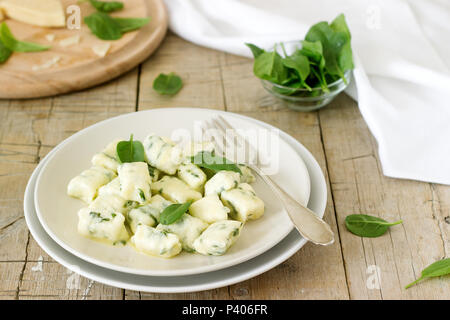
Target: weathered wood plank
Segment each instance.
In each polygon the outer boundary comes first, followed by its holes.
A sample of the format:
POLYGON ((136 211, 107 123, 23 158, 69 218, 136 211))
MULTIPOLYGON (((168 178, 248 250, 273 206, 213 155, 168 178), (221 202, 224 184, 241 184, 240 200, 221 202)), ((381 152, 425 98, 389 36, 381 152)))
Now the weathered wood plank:
MULTIPOLYGON (((196 46, 169 33, 159 50, 153 55, 152 59, 144 63, 141 70, 139 97, 138 110, 165 107, 204 107, 216 109, 225 109, 225 103, 221 81, 221 71, 220 58, 224 53, 196 46), (159 94, 152 89, 153 80, 161 73, 168 73, 175 72, 183 79, 184 85, 181 91, 173 97, 163 96, 159 94)), ((160 294, 126 291, 125 299, 229 299, 228 288, 221 289, 185 294, 160 294)))
POLYGON ((123 290, 101 284, 85 278, 76 273, 69 270, 57 263, 53 262, 45 262, 42 257, 36 261, 27 263, 23 278, 21 284, 18 299, 78 299, 82 300, 99 299, 109 299, 120 300, 123 296, 123 290))
MULTIPOLYGON (((16 298, 49 297, 55 297, 64 298, 68 297, 81 298, 80 293, 75 293, 56 292, 65 288, 54 282, 54 286, 50 286, 47 278, 54 272, 60 275, 66 272, 65 268, 53 262, 29 235, 23 216, 23 197, 25 186, 31 173, 41 158, 57 144, 74 133, 98 121, 127 112, 135 111, 138 76, 138 72, 136 68, 120 79, 92 89, 64 96, 44 99, 13 101, 0 101, 0 112, 2 119, 2 124, 0 128, 0 176, 0 236, 2 240, 0 247, 0 261, 20 261, 13 265, 14 271, 7 274, 12 280, 17 279, 18 284, 16 298), (37 277, 32 265, 41 259, 52 269, 43 277, 37 277), (59 268, 58 272, 54 271, 59 268)), ((122 291, 98 284, 94 284, 90 294, 93 298, 113 295, 117 298, 121 299, 123 295, 122 291)), ((9 279, 0 282, 0 288, 7 287, 3 283, 9 279)))
MULTIPOLYGON (((260 276, 239 284, 232 286, 231 291, 232 297, 236 299, 242 298, 261 299, 348 299, 348 293, 345 272, 342 259, 338 233, 335 220, 333 202, 329 188, 327 206, 324 217, 325 221, 330 224, 336 235, 336 241, 333 245, 324 247, 308 244, 292 257, 282 264, 260 276)), ((278 111, 255 112, 244 112, 243 114, 268 123, 280 128, 301 142, 314 155, 327 178, 327 173, 325 159, 320 138, 320 129, 316 113, 300 113, 287 110, 278 111)))
POLYGON ((448 245, 448 224, 443 220, 448 214, 448 206, 441 206, 438 195, 448 194, 448 187, 439 187, 439 191, 426 183, 388 178, 383 176, 377 153, 376 144, 356 106, 348 96, 341 95, 332 106, 324 109, 319 113, 333 195, 337 214, 344 258, 351 298, 358 299, 444 299, 450 297, 450 282, 436 279, 407 290, 403 287, 420 275, 421 270, 429 264, 445 256, 448 245), (403 219, 404 223, 391 229, 388 233, 378 238, 360 238, 348 232, 343 221, 348 214, 363 213, 378 216, 390 221, 403 219), (367 285, 368 275, 372 265, 380 269, 379 288, 367 285))
POLYGON ((221 81, 221 68, 219 59, 222 53, 212 50, 200 47, 181 39, 170 33, 169 33, 162 45, 155 53, 150 60, 146 61, 142 66, 140 81, 139 100, 139 110, 164 107, 202 107, 224 109, 224 99, 221 81), (159 94, 153 90, 152 85, 155 78, 161 73, 167 74, 173 71, 183 79, 183 87, 181 91, 174 96, 164 96, 159 94))

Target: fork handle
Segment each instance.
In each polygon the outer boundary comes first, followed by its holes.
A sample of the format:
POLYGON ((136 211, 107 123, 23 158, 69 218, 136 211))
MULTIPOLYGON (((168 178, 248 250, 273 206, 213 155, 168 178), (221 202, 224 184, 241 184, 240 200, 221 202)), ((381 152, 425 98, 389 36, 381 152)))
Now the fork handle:
POLYGON ((316 244, 323 245, 329 245, 334 243, 334 234, 329 225, 317 216, 314 212, 302 205, 294 199, 276 183, 268 176, 263 173, 259 168, 253 165, 249 165, 279 196, 282 201, 282 203, 290 218, 295 227, 304 238, 316 244))

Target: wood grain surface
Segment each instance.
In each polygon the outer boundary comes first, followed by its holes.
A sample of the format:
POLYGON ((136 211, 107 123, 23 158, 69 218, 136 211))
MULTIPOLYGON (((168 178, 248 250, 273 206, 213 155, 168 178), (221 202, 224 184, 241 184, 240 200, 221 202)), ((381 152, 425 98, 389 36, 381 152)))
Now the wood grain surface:
POLYGON ((252 75, 252 60, 196 46, 170 34, 152 57, 136 68, 118 79, 92 89, 53 98, 26 100, 0 100, 0 227, 0 299, 350 299, 450 299, 450 277, 445 277, 427 280, 407 290, 403 287, 419 276, 422 269, 432 262, 450 255, 450 187, 420 182, 386 178, 382 173, 375 142, 359 112, 356 103, 343 93, 331 104, 318 112, 302 113, 289 110, 265 92, 258 80, 252 75), (207 291, 184 294, 156 294, 124 290, 96 283, 71 272, 51 259, 36 243, 28 232, 23 216, 23 197, 25 186, 31 173, 42 157, 61 141, 76 132, 96 122, 119 114, 160 107, 204 107, 237 112, 269 123, 287 132, 306 146, 317 159, 326 177, 328 188, 328 203, 324 217, 337 234, 337 242, 328 248, 308 244, 288 260, 277 267, 259 276, 232 286, 207 291), (366 213, 392 220, 403 219, 404 223, 393 228, 380 238, 363 239, 348 232, 344 224, 345 216, 353 213, 366 213), (159 73, 177 72, 184 80, 184 88, 174 97, 161 96, 152 90, 152 82, 159 73), (372 281, 378 269, 378 284, 372 281))
MULTIPOLYGON (((34 98, 50 96, 71 92, 94 86, 112 79, 132 69, 151 55, 160 44, 166 33, 168 22, 168 16, 163 0, 127 0, 124 9, 110 15, 117 17, 151 17, 150 23, 138 30, 124 34, 121 39, 113 41, 104 41, 97 38, 83 22, 80 29, 56 28, 42 28, 7 19, 6 22, 16 38, 25 41, 30 41, 51 46, 50 50, 31 53, 14 53, 6 63, 0 65, 0 98, 34 98), (92 47, 104 43, 110 43, 111 47, 107 55, 101 59, 93 52, 92 47), (33 71, 33 66, 41 66, 56 57, 60 57, 58 63, 47 69, 33 71), (60 41, 80 35, 80 43, 66 47, 60 45, 60 41), (50 34, 56 38, 51 42, 45 38, 50 34)), ((96 10, 87 2, 79 4, 82 19, 96 10)), ((78 4, 78 0, 62 0, 65 8, 72 4, 78 4)))

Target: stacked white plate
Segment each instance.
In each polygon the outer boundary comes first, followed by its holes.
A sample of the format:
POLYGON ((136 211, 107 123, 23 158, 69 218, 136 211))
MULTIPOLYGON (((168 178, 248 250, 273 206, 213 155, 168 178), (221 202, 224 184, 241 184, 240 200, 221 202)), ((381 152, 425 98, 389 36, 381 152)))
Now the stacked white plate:
POLYGON ((241 128, 272 131, 279 134, 279 170, 273 177, 294 197, 322 217, 326 206, 326 183, 320 168, 315 159, 307 149, 291 136, 265 123, 241 115, 209 109, 167 108, 127 114, 98 123, 81 131, 62 142, 45 157, 33 172, 26 189, 24 203, 26 221, 33 236, 40 246, 54 259, 69 269, 95 281, 126 289, 148 292, 193 292, 227 286, 256 276, 280 264, 299 250, 306 242, 293 227, 282 207, 265 184, 258 180, 255 184, 255 189, 266 205, 265 215, 258 220, 246 224, 237 242, 225 255, 218 257, 184 253, 171 259, 163 259, 139 254, 129 246, 121 247, 108 246, 82 237, 76 232, 77 212, 83 203, 66 196, 66 188, 70 179, 89 167, 92 155, 101 150, 109 142, 117 138, 127 139, 132 132, 137 140, 151 132, 170 137, 174 131, 191 133, 196 122, 210 119, 219 114, 226 118, 235 128, 241 128))

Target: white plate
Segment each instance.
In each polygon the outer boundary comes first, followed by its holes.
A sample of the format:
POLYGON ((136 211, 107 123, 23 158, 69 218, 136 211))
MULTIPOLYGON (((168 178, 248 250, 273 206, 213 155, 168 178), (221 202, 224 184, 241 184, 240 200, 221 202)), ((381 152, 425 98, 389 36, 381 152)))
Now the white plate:
MULTIPOLYGON (((34 205, 34 196, 36 179, 48 156, 52 154, 53 150, 47 157, 43 159, 33 173, 29 181, 25 192, 24 205, 25 219, 32 235, 39 245, 55 260, 67 268, 87 278, 104 284, 126 289, 145 292, 172 293, 192 292, 213 289, 234 284, 254 277, 282 263, 298 251, 307 242, 294 230, 278 244, 266 252, 252 259, 238 265, 218 271, 196 275, 186 276, 166 277, 142 276, 113 271, 87 262, 69 253, 52 240, 40 224, 34 205)), ((311 195, 307 206, 322 217, 326 206, 326 199, 327 193, 325 179, 318 164, 308 150, 292 137, 282 132, 281 137, 290 144, 303 159, 309 172, 311 180, 311 195)), ((263 126, 267 125, 254 119, 263 126)))
MULTIPOLYGON (((257 193, 265 202, 266 208, 263 218, 249 222, 245 226, 237 243, 224 256, 205 256, 197 254, 183 253, 171 259, 165 259, 144 255, 135 251, 131 246, 115 247, 92 241, 79 235, 77 231, 77 212, 84 205, 81 201, 67 197, 66 192, 68 182, 83 170, 89 167, 91 157, 111 141, 117 138, 127 139, 132 132, 136 139, 143 139, 150 131, 160 135, 172 137, 174 133, 187 132, 193 134, 194 121, 210 119, 219 113, 225 116, 235 128, 268 130, 249 118, 215 110, 182 108, 165 108, 127 114, 98 123, 81 131, 59 144, 43 166, 36 183, 35 205, 41 224, 50 236, 62 247, 80 258, 103 267, 122 272, 156 276, 176 276, 214 271, 242 263, 270 249, 288 235, 293 226, 280 203, 273 201, 273 194, 270 188, 261 181, 257 181, 254 186, 257 193)), ((280 167, 274 178, 294 197, 306 205, 310 192, 310 182, 308 172, 301 157, 283 140, 279 138, 279 143, 274 150, 259 150, 263 153, 272 155, 271 161, 280 161, 280 167)), ((272 126, 273 131, 279 131, 272 126)))

